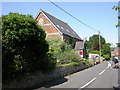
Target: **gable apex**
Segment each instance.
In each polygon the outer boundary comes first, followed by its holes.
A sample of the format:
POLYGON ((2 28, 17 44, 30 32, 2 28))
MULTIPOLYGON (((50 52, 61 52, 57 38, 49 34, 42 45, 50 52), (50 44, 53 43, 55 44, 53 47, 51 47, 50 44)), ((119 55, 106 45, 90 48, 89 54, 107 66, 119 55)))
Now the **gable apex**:
POLYGON ((53 16, 46 12, 41 9, 40 10, 40 11, 37 16, 36 19, 37 19, 41 12, 48 20, 49 20, 58 31, 62 34, 64 34, 77 39, 81 41, 82 41, 82 40, 76 32, 65 22, 53 16))

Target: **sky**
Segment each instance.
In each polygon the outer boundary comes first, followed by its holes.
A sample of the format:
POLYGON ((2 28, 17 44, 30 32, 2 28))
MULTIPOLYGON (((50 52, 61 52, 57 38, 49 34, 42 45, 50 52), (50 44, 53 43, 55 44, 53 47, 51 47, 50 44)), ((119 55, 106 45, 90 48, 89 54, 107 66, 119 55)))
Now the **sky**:
MULTIPOLYGON (((93 28, 94 28, 100 31, 102 36, 104 37, 107 43, 113 43, 114 46, 118 41, 118 27, 117 29, 115 25, 116 25, 118 21, 117 16, 118 16, 118 12, 112 9, 114 5, 118 6, 118 2, 53 2, 68 12, 72 15, 93 28)), ((11 12, 18 13, 26 15, 29 14, 33 16, 35 18, 40 10, 41 9, 50 14, 63 21, 68 23, 75 32, 83 39, 87 38, 88 40, 92 35, 97 34, 98 34, 98 32, 87 27, 81 23, 74 19, 70 16, 49 2, 2 2, 2 15, 7 15, 11 12)))

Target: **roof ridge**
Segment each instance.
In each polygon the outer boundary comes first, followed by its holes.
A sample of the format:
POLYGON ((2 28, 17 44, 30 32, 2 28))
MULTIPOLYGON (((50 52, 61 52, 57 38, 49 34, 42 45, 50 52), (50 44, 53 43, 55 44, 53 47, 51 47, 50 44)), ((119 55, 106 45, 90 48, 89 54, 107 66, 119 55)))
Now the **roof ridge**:
POLYGON ((40 8, 40 13, 43 13, 46 17, 49 21, 50 19, 51 24, 52 22, 53 24, 58 30, 59 31, 62 33, 75 38, 81 40, 82 40, 79 36, 79 35, 68 25, 69 24, 53 16, 46 12, 41 9, 40 8), (61 28, 57 27, 57 25, 61 25, 61 28), (71 32, 69 32, 65 29, 67 29, 71 32), (64 29, 62 29, 63 26, 64 29))
POLYGON ((57 18, 46 12, 41 9, 40 10, 40 11, 47 14, 60 21, 66 24, 67 24, 67 23, 57 18))

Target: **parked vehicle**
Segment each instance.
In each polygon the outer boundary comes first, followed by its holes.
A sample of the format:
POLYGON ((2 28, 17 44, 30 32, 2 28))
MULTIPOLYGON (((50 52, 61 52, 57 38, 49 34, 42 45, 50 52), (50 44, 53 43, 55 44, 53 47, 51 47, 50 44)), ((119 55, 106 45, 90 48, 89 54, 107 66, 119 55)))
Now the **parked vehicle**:
POLYGON ((114 68, 120 68, 118 57, 113 57, 112 60, 114 64, 112 66, 114 65, 114 68))
POLYGON ((89 60, 92 61, 94 65, 100 63, 101 62, 101 58, 100 57, 98 54, 89 54, 89 60))

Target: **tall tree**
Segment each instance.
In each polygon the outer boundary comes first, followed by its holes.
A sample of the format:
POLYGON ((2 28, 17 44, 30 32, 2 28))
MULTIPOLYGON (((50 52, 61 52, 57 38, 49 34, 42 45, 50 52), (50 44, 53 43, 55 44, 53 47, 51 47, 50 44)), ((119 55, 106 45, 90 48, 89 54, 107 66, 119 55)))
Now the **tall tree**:
MULTIPOLYGON (((95 50, 99 51, 99 35, 93 35, 93 36, 89 38, 89 40, 88 44, 89 48, 92 48, 89 50, 95 50)), ((100 36, 101 48, 104 43, 105 45, 105 39, 101 36, 100 36)))

